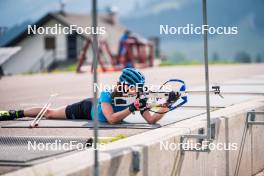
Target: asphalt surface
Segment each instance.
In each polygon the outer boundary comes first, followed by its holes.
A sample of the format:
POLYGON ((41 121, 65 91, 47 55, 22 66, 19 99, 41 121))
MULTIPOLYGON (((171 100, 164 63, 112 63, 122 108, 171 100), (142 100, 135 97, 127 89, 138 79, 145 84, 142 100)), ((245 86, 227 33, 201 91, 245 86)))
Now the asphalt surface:
MULTIPOLYGON (((22 109, 44 105, 51 94, 56 93, 60 95, 52 102, 52 108, 63 106, 76 102, 88 97, 92 97, 92 74, 90 73, 79 74, 73 73, 56 73, 52 74, 46 74, 24 75, 11 76, 3 77, 0 81, 0 110, 18 109, 22 109)), ((147 83, 150 83, 156 85, 160 85, 169 79, 176 78, 181 79, 185 81, 188 89, 196 88, 204 85, 204 68, 201 64, 197 66, 180 66, 153 68, 143 69, 142 71, 145 75, 147 83)), ((210 66, 210 80, 211 84, 227 82, 231 80, 244 79, 248 79, 251 85, 250 78, 255 75, 264 75, 264 64, 245 64, 243 65, 214 65, 210 66)), ((93 136, 93 129, 85 128, 37 128, 33 129, 21 128, 0 128, 0 132, 1 136, 49 136, 80 137, 88 138, 93 136)), ((112 129, 100 129, 99 136, 106 137, 120 135, 130 136, 147 131, 148 129, 122 129, 114 128, 112 129)), ((114 85, 117 82, 120 72, 116 72, 112 73, 99 73, 99 82, 103 84, 110 84, 114 85)), ((13 166, 0 166, 0 174, 18 169, 21 167, 13 166)), ((0 122, 0 126, 15 123, 14 121, 6 121, 4 122, 0 122)), ((177 112, 190 112, 191 108, 188 108, 177 112)), ((193 101, 191 105, 198 105, 201 103, 193 101)), ((163 119, 166 120, 166 115, 163 119)), ((178 115, 180 119, 181 114, 178 115)), ((203 110, 205 108, 199 108, 203 110)))
MULTIPOLYGON (((24 75, 11 76, 3 77, 0 81, 0 110, 17 109, 22 109, 39 106, 43 106, 46 102, 50 94, 57 93, 60 95, 52 102, 52 107, 55 108, 76 102, 88 97, 92 97, 92 73, 86 73, 80 74, 72 73, 56 73, 52 74, 46 74, 24 75)), ((176 78, 184 80, 186 82, 187 88, 192 89, 190 88, 204 85, 204 68, 201 64, 197 66, 180 66, 152 68, 143 69, 142 71, 145 75, 147 84, 148 83, 159 85, 169 79, 176 78)), ((253 75, 257 75, 264 74, 264 64, 246 64, 242 65, 214 65, 210 66, 210 81, 212 84, 226 82, 232 80, 249 78, 253 75)), ((0 134, 7 136, 26 136, 30 135, 37 136, 72 136, 89 137, 93 135, 93 129, 32 129, 7 129, 0 128, 0 134)), ((114 136, 120 134, 128 136, 146 131, 146 129, 104 129, 99 132, 99 136, 114 136)), ((109 84, 113 85, 117 82, 120 72, 116 72, 112 73, 99 73, 99 82, 103 85, 109 84)), ((5 121, 7 122, 0 122, 0 126, 15 122, 5 121)))

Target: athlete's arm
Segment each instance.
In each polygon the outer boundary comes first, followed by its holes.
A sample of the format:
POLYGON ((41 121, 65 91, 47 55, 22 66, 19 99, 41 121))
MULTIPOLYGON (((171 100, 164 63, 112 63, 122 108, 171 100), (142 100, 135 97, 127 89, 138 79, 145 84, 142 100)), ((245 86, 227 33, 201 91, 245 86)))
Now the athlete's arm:
POLYGON ((113 124, 117 123, 121 121, 129 115, 131 114, 131 111, 130 113, 129 108, 127 108, 123 110, 118 112, 114 112, 112 107, 111 104, 107 103, 103 103, 102 101, 101 105, 103 113, 106 118, 108 122, 108 123, 113 124))
POLYGON ((144 111, 142 115, 145 120, 150 124, 154 124, 161 119, 164 115, 165 114, 158 114, 160 113, 167 112, 168 110, 168 108, 160 108, 157 112, 159 113, 155 113, 152 115, 148 110, 144 111))

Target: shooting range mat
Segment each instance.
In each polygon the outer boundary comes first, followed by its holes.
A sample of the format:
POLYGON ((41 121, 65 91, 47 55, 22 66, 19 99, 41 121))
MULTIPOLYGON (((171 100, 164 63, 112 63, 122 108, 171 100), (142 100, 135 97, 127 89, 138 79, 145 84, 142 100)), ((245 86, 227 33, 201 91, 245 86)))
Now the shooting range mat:
MULTIPOLYGON (((182 109, 177 109, 168 113, 160 120, 158 124, 148 124, 139 113, 137 113, 126 118, 124 122, 119 124, 111 124, 99 122, 99 128, 119 128, 140 129, 153 129, 186 119, 205 113, 205 109, 186 109, 180 108, 182 109)), ((85 120, 48 120, 44 119, 39 122, 39 126, 35 128, 92 128, 95 126, 94 125, 93 121, 85 120)), ((11 124, 1 126, 1 128, 29 128, 30 124, 31 124, 32 120, 28 120, 30 121, 17 121, 11 124)))

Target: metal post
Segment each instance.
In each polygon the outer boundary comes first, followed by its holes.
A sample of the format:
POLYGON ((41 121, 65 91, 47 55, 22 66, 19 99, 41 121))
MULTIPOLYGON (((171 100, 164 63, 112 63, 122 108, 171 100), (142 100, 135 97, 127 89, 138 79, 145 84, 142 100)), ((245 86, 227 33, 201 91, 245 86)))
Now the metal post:
MULTIPOLYGON (((97 34, 95 33, 92 34, 93 61, 93 86, 92 84, 93 90, 93 98, 94 114, 93 118, 94 122, 94 176, 99 176, 99 171, 98 152, 97 148, 98 136, 98 116, 97 107, 98 101, 97 97, 98 95, 98 91, 94 85, 95 83, 96 85, 98 81, 97 78, 97 74, 98 56, 98 45, 97 34)), ((92 0, 92 27, 96 29, 97 25, 97 0, 92 0)))
MULTIPOLYGON (((202 0, 203 21, 203 24, 206 30, 205 30, 203 34, 204 44, 204 58, 205 74, 205 78, 206 96, 206 104, 207 122, 207 134, 190 134, 181 136, 181 141, 180 139, 181 144, 184 142, 185 139, 194 138, 194 139, 198 139, 200 143, 201 143, 203 139, 206 139, 209 144, 212 140, 211 131, 210 112, 210 98, 209 93, 210 95, 209 86, 209 78, 208 59, 208 33, 207 28, 208 30, 207 19, 207 13, 206 0, 202 0)), ((208 147, 204 149, 202 148, 201 150, 191 149, 185 149, 181 146, 181 154, 185 154, 182 152, 186 151, 203 152, 208 152, 210 151, 208 147)), ((215 133, 213 130, 213 134, 215 133)), ((216 91, 218 92, 217 88, 216 91)))
MULTIPOLYGON (((206 95, 206 103, 207 121, 207 139, 211 139, 211 135, 210 118, 210 105, 209 88, 209 77, 208 60, 208 32, 209 31, 205 30, 203 35, 204 41, 204 55, 205 73, 205 77, 206 95)), ((203 13, 203 24, 208 30, 207 21, 207 4, 206 0, 203 0, 202 3, 203 9, 202 7, 203 13)))

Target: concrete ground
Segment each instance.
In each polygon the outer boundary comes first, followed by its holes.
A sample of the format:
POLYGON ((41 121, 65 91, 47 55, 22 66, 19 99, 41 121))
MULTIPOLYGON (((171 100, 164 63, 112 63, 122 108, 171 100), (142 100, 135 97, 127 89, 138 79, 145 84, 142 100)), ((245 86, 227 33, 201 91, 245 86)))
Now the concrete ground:
MULTIPOLYGON (((34 106, 42 106, 48 98, 51 93, 58 93, 59 95, 54 101, 52 105, 53 108, 76 102, 85 98, 92 96, 92 74, 90 73, 81 74, 69 73, 58 73, 54 74, 19 75, 15 76, 5 77, 0 80, 0 110, 17 109, 22 109, 34 106)), ((173 78, 178 78, 185 81, 189 89, 195 87, 204 85, 204 70, 203 66, 176 66, 172 67, 149 68, 142 70, 148 83, 160 85, 167 80, 173 78)), ((240 65, 214 65, 210 66, 210 80, 212 84, 226 82, 237 79, 246 79, 256 75, 264 75, 264 64, 242 64, 240 65)), ((0 134, 4 136, 69 136, 90 137, 94 134, 92 129, 82 128, 75 129, 71 128, 64 129, 60 128, 44 129, 46 128, 36 129, 0 128, 0 134)), ((129 136, 147 131, 147 129, 101 129, 98 136, 114 136, 119 134, 123 134, 129 136)), ((115 84, 118 79, 120 72, 113 73, 99 73, 99 81, 104 84, 115 84)), ((10 122, 0 122, 0 126, 15 122, 10 122)), ((4 169, 10 170, 5 167, 4 169)), ((12 171, 15 168, 11 168, 12 171)))

